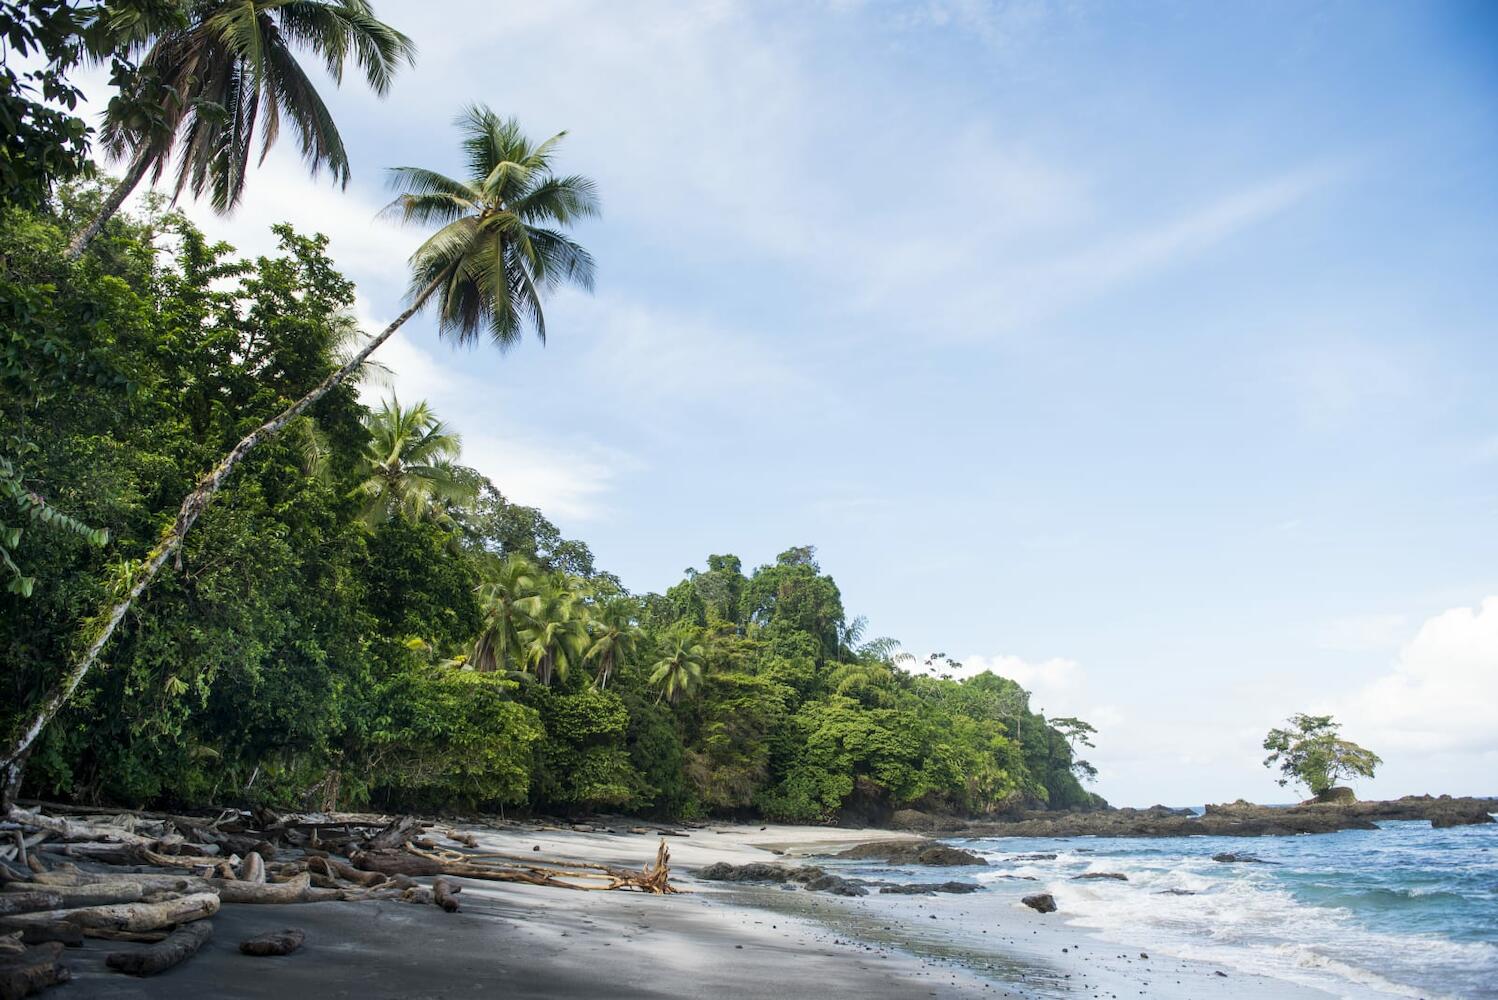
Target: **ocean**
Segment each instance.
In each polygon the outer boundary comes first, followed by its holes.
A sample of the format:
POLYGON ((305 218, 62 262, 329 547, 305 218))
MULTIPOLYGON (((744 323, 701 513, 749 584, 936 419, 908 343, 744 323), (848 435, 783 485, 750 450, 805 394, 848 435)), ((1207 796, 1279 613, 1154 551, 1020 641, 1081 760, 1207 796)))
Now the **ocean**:
POLYGON ((996 904, 1013 905, 1012 896, 1041 889, 1056 894, 1064 920, 1120 942, 1152 941, 1156 950, 1323 988, 1344 997, 1498 997, 1498 824, 1434 830, 1426 821, 1380 822, 1378 830, 1290 837, 1090 838, 1014 838, 949 841, 984 855, 997 867, 991 873, 949 868, 950 876, 985 882, 996 904), (1129 881, 1077 881, 1073 877, 1086 871, 1123 873, 1129 881), (1213 862, 1214 853, 1245 853, 1272 864, 1213 862), (1001 873, 1035 877, 1035 883, 1002 878, 1001 873), (1026 854, 1056 854, 1054 859, 1015 859, 1026 854))

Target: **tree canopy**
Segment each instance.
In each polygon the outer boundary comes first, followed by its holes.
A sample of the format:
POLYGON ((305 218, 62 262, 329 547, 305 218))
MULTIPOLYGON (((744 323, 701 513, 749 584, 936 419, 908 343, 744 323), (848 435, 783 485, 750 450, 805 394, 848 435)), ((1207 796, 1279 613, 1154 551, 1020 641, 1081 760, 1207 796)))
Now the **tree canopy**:
POLYGON ((1288 719, 1288 726, 1271 729, 1263 741, 1263 748, 1271 753, 1263 760, 1266 767, 1279 769, 1281 777, 1277 779, 1281 786, 1298 783, 1307 787, 1313 796, 1323 797, 1343 779, 1359 776, 1371 778, 1382 761, 1375 753, 1338 736, 1340 725, 1329 715, 1318 716, 1298 713, 1288 719))

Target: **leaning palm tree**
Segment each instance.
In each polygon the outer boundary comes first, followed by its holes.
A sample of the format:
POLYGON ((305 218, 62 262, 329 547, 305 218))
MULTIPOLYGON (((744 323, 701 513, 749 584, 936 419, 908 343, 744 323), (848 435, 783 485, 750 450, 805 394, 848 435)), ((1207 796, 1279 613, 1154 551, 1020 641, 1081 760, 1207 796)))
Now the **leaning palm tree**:
POLYGON ((632 654, 639 640, 640 631, 635 622, 635 605, 629 598, 618 596, 605 601, 595 608, 592 618, 594 627, 590 643, 585 653, 585 660, 597 663, 595 682, 600 689, 604 689, 620 663, 632 654))
POLYGON ((95 663, 130 608, 179 549, 192 526, 235 469, 255 447, 274 436, 334 388, 354 378, 372 353, 433 298, 437 299, 441 334, 463 345, 487 336, 501 351, 515 345, 528 325, 544 340, 543 294, 565 283, 592 288, 593 263, 590 255, 557 228, 597 213, 593 182, 579 176, 557 177, 549 169, 560 135, 537 145, 526 139, 514 122, 502 119, 484 107, 472 107, 459 118, 474 181, 462 185, 434 173, 406 168, 395 175, 408 192, 396 201, 408 221, 448 220, 414 253, 412 295, 408 307, 360 350, 288 408, 243 437, 184 500, 174 523, 121 584, 116 597, 86 624, 82 652, 30 714, 25 725, 0 744, 0 814, 13 803, 28 754, 43 729, 69 699, 95 663), (439 212, 444 195, 431 191, 433 183, 464 191, 439 212))
POLYGON ((678 628, 669 636, 667 645, 660 659, 654 664, 649 683, 660 688, 660 695, 673 705, 700 682, 707 654, 695 629, 684 629, 678 628))
POLYGON ((425 400, 405 409, 394 395, 364 421, 370 436, 360 463, 360 481, 353 492, 361 498, 365 522, 373 525, 399 515, 409 521, 428 519, 450 523, 449 506, 471 503, 477 491, 458 475, 453 464, 460 451, 461 439, 434 415, 425 400))
POLYGON ((367 0, 200 0, 189 5, 185 22, 158 35, 139 62, 141 85, 110 102, 100 134, 107 154, 125 164, 124 177, 106 198, 98 214, 70 241, 66 259, 77 260, 142 179, 160 180, 175 157, 174 198, 189 190, 196 198, 207 194, 215 211, 226 213, 239 203, 257 138, 261 162, 279 135, 283 119, 298 136, 302 156, 315 176, 323 167, 344 187, 350 178, 349 158, 331 114, 297 59, 298 48, 321 60, 334 82, 341 82, 346 62, 352 59, 376 94, 384 97, 400 64, 414 62, 415 47, 409 38, 377 19, 367 0))

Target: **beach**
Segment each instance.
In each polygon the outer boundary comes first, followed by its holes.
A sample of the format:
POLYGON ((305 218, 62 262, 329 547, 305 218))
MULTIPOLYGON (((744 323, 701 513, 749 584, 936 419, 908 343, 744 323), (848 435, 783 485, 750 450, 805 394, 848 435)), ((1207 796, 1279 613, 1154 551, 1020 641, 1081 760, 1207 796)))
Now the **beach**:
MULTIPOLYGON (((1043 915, 1020 905, 1018 880, 1011 905, 997 905, 989 892, 970 895, 842 897, 770 886, 697 881, 691 872, 715 862, 795 861, 878 839, 909 840, 909 834, 810 827, 710 825, 667 837, 677 895, 577 891, 459 879, 462 909, 454 914, 389 901, 227 907, 214 919, 215 937, 193 960, 148 980, 127 978, 104 969, 103 955, 117 946, 95 940, 69 954, 75 980, 48 995, 61 997, 186 998, 212 997, 276 1000, 304 997, 423 998, 705 997, 783 998, 788 997, 1257 997, 1307 1000, 1332 994, 1211 964, 1151 954, 1148 934, 1126 945, 1065 923, 1065 911, 1043 915), (279 958, 247 958, 236 951, 240 939, 291 925, 307 930, 306 944, 297 954, 279 958)), ((654 857, 655 835, 468 825, 483 850, 639 866, 654 857)))

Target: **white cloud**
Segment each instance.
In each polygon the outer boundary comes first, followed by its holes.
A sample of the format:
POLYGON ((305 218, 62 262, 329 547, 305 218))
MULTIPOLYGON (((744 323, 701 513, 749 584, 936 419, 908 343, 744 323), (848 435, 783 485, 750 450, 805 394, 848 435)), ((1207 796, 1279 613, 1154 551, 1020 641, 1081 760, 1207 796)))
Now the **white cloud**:
POLYGON ((1323 649, 1356 652, 1394 648, 1407 633, 1407 618, 1401 614, 1372 614, 1335 619, 1325 624, 1320 630, 1316 640, 1317 647, 1323 649))
POLYGON ((1358 740, 1376 748, 1384 746, 1418 752, 1472 751, 1487 752, 1498 750, 1498 729, 1493 716, 1498 704, 1498 596, 1488 596, 1477 608, 1455 607, 1427 620, 1409 643, 1400 652, 1392 672, 1373 681, 1356 693, 1338 713, 1358 740))

